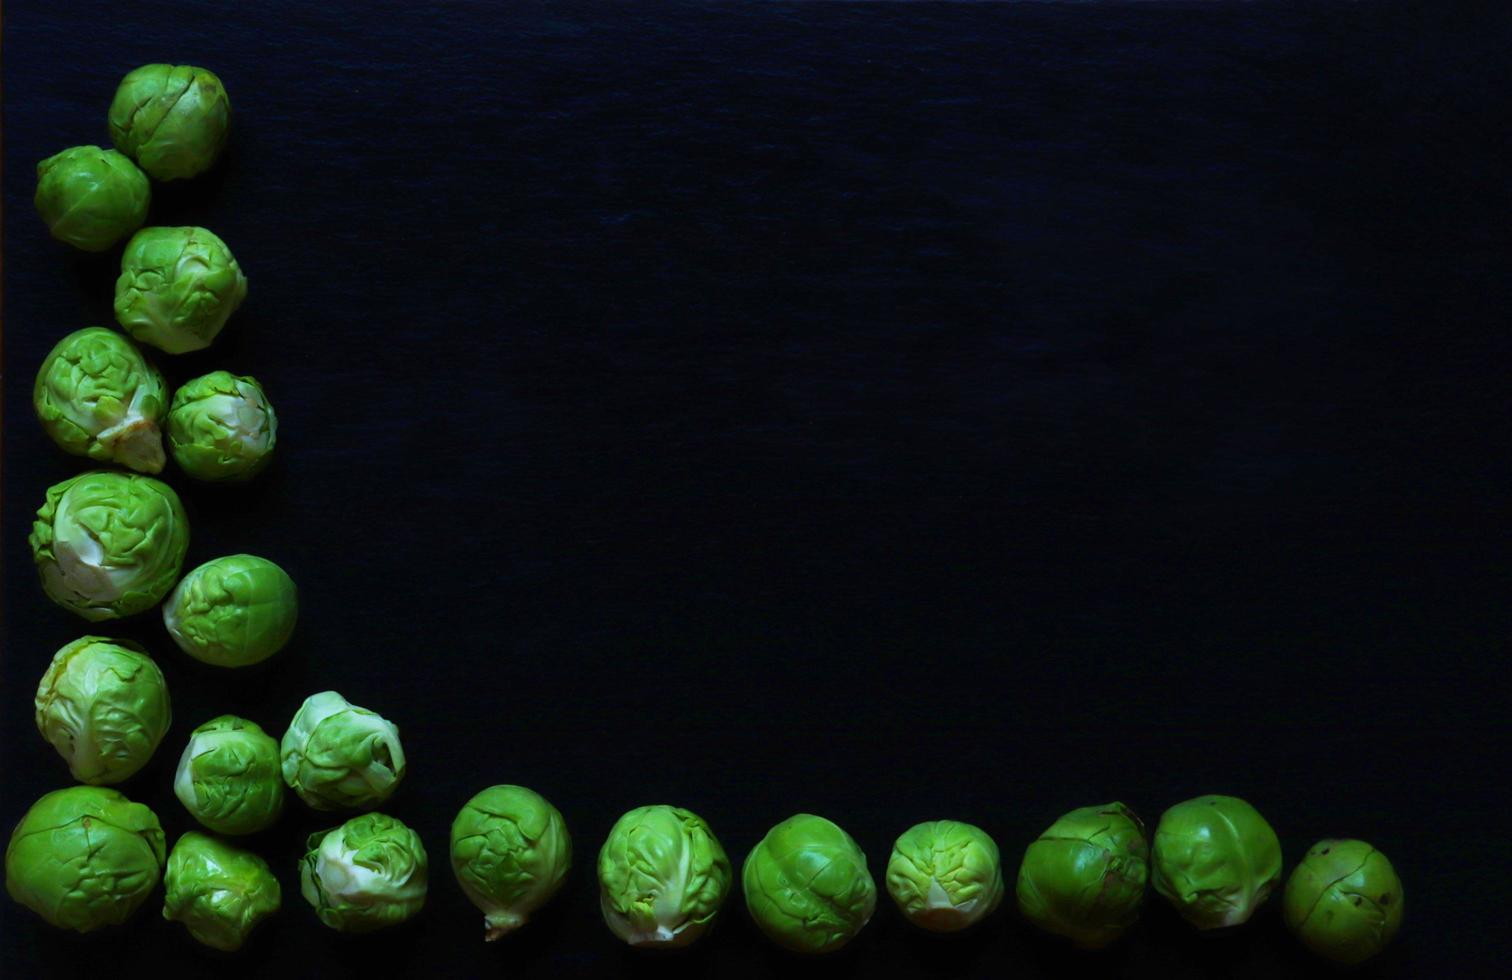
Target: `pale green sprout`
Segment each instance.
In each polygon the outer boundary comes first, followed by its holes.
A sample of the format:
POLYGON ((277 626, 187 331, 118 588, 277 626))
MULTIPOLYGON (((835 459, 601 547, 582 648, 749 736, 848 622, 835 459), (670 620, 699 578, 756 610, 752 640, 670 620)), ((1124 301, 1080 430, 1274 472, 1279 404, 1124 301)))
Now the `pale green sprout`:
POLYGON ((151 194, 148 179, 129 158, 117 151, 89 145, 66 149, 38 163, 34 204, 54 238, 85 251, 96 252, 105 251, 141 226, 146 217, 151 194))
POLYGON ((230 102, 223 85, 215 74, 203 68, 148 63, 124 76, 109 107, 108 120, 111 136, 117 148, 134 159, 151 177, 166 181, 196 176, 211 167, 225 146, 229 124, 230 102))
POLYGON ((951 820, 923 822, 907 830, 896 841, 886 869, 886 888, 907 920, 930 931, 953 932, 965 929, 989 915, 1001 902, 1004 892, 999 849, 991 837, 975 825, 951 820))
POLYGON ((190 477, 207 482, 238 482, 250 479, 269 464, 276 442, 278 419, 260 384, 253 378, 218 370, 187 382, 176 390, 167 419, 169 447, 177 465, 190 477))
POLYGON ((247 281, 231 251, 219 237, 202 227, 155 227, 144 228, 131 237, 122 255, 120 275, 116 283, 114 305, 116 319, 132 338, 175 355, 208 347, 246 296, 247 281))
POLYGON ((1391 863, 1384 854, 1364 841, 1329 839, 1317 842, 1291 874, 1283 895, 1283 914, 1287 927, 1308 949, 1328 960, 1353 967, 1378 955, 1391 941, 1401 927, 1404 909, 1403 885, 1391 863))
POLYGON ((239 835, 261 831, 276 822, 283 809, 285 789, 281 774, 278 743, 253 722, 231 715, 223 715, 195 728, 182 755, 174 779, 174 793, 193 817, 205 827, 222 834, 239 835))
POLYGON ((168 392, 162 376, 123 334, 101 327, 88 327, 67 335, 54 346, 41 365, 33 389, 33 406, 44 429, 58 446, 69 453, 151 474, 160 473, 165 461, 160 426, 167 410, 168 392))
POLYGON ((618 938, 633 946, 671 948, 689 945, 709 930, 729 890, 733 872, 728 856, 706 822, 692 811, 667 805, 650 805, 631 810, 616 822, 598 856, 600 904, 605 923, 618 938))
POLYGON ((32 806, 15 827, 6 852, 6 888, 11 897, 53 925, 82 933, 125 922, 151 893, 162 876, 166 842, 158 819, 148 807, 133 802, 111 788, 77 786, 47 793, 32 806))
POLYGON ((271 561, 251 555, 240 554, 217 558, 202 564, 185 575, 163 605, 163 622, 179 648, 197 660, 220 667, 242 667, 259 663, 282 649, 294 631, 298 610, 297 587, 282 568, 271 561))
POLYGON ((543 797, 526 787, 504 784, 487 788, 468 800, 451 825, 450 860, 456 879, 469 899, 485 914, 485 941, 493 941, 523 926, 530 915, 552 898, 564 883, 572 862, 572 843, 560 812, 543 797))
POLYGON ((1148 876, 1148 848, 1142 823, 1132 809, 1116 801, 1107 805, 1082 807, 1062 815, 1027 848, 1018 875, 1016 893, 1019 906, 1027 920, 1086 949, 1098 949, 1115 942, 1137 921, 1143 904, 1148 876))
POLYGON ((280 908, 282 890, 267 863, 259 856, 193 830, 181 836, 169 856, 164 880, 165 900, 162 915, 165 920, 182 922, 197 942, 229 953, 240 949, 255 926, 280 908))
POLYGON ((177 581, 189 541, 188 521, 178 496, 167 484, 146 476, 101 470, 87 472, 50 487, 28 538, 45 592, 52 600, 88 620, 97 621, 138 614, 158 603, 177 581))
POLYGON ((281 742, 281 761, 284 780, 307 804, 318 810, 376 808, 392 794, 405 774, 406 762, 397 727, 373 711, 350 704, 338 692, 326 691, 307 698, 293 719, 281 742))
POLYGON ((808 814, 798 814, 774 826, 747 856, 741 875, 747 907, 757 926, 775 943, 793 952, 824 953, 836 951, 850 942, 869 921, 875 909, 876 887, 862 850, 848 834, 828 819, 808 814))
POLYGON ((171 706, 162 672, 142 647, 130 641, 86 635, 56 652, 38 687, 34 698, 36 728, 68 763, 72 776, 81 782, 95 785, 119 783, 137 773, 150 759, 171 724, 171 706))
POLYGON ((1273 829, 1249 803, 1235 797, 1217 795, 1200 797, 1171 807, 1162 816, 1155 832, 1152 855, 1153 885, 1189 923, 1203 930, 1236 926, 1246 922, 1280 882, 1282 867, 1281 845, 1273 829))
POLYGON ((398 820, 378 812, 352 818, 340 827, 309 836, 308 851, 301 863, 301 892, 325 925, 341 932, 361 933, 399 924, 420 911, 427 895, 427 856, 419 836, 398 820))

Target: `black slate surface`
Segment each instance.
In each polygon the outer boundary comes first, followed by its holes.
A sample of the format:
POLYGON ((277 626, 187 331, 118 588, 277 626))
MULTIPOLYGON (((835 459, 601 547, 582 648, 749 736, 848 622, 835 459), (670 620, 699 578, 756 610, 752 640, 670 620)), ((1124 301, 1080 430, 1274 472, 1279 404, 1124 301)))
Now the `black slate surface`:
MULTIPOLYGON (((116 254, 88 258, 50 241, 30 207, 34 162, 67 145, 105 141, 104 112, 118 77, 147 60, 198 62, 222 75, 236 108, 230 157, 210 178, 156 190, 154 223, 204 223, 226 239, 250 276, 250 299, 210 352, 158 360, 175 382, 221 366, 262 379, 282 418, 279 464, 245 490, 201 489, 170 473, 192 513, 191 563, 245 549, 288 567, 305 600, 294 644, 265 668, 230 674, 187 660, 151 615, 106 630, 146 641, 169 677, 176 723, 151 766, 122 788, 157 809, 172 837, 192 827, 169 785, 187 731, 228 710, 280 732, 304 696, 331 687, 399 722, 412 765, 388 811, 419 828, 432 853, 432 901, 413 925, 358 940, 325 931, 298 895, 295 865, 305 833, 334 823, 293 801, 281 825, 251 842, 280 872, 286 907, 234 961, 208 955, 149 903, 129 928, 78 939, 0 903, 0 963, 6 976, 640 976, 781 977, 808 969, 767 947, 733 895, 720 930, 685 957, 633 956, 599 923, 591 865, 613 818, 639 803, 672 801, 705 814, 738 862, 769 825, 799 809, 827 814, 855 834, 880 877, 893 836, 915 821, 949 815, 993 832, 1013 874, 1023 847, 1062 810, 1122 798, 1147 816, 1204 791, 1245 795, 1276 824, 1291 862, 1322 835, 1364 836, 1391 855, 1407 884, 1407 928, 1370 977, 1485 976, 1510 895, 1503 822, 1508 693, 1507 384, 1510 282, 1507 19, 1487 5, 1294 3, 940 5, 11 2, 4 9, 4 615, 0 691, 0 819, 8 824, 68 772, 31 727, 30 693, 53 651, 89 628, 42 597, 24 540, 45 488, 82 468, 53 449, 29 413, 30 380, 45 350, 67 330, 109 322, 116 254), (490 947, 446 865, 447 825, 472 791, 501 780, 535 786, 562 807, 578 845, 571 887, 529 931, 490 947)), ((1058 977, 1090 964, 1107 977, 1295 977, 1311 970, 1269 907, 1235 936, 1198 938, 1156 901, 1130 942, 1090 961, 1041 938, 1005 909, 975 935, 945 943, 912 933, 885 899, 853 949, 812 969, 826 976, 1058 977)))

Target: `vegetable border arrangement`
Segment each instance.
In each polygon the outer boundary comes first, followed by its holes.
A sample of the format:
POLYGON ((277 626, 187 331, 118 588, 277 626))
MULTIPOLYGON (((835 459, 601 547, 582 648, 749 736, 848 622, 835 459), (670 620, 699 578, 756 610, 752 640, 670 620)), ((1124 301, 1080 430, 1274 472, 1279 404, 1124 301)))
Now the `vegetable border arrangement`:
MULTIPOLYGON (((180 497, 159 476, 171 461, 184 477, 212 484, 254 479, 275 452, 279 421, 258 380, 219 369, 170 390, 140 344, 170 355, 209 348, 247 294, 247 280, 226 241, 201 227, 145 227, 153 182, 193 178, 213 166, 228 141, 231 102, 218 76, 204 68, 151 64, 125 75, 107 112, 114 149, 75 145, 38 163, 35 206, 55 238, 83 250, 105 251, 125 241, 113 305, 121 332, 91 325, 62 337, 42 361, 33 390, 37 418, 60 449, 98 465, 48 489, 29 538, 42 588, 50 599, 94 625, 160 608, 166 632, 185 655, 230 670, 274 658, 297 628, 297 585, 275 561, 249 554, 224 555, 183 572, 190 531, 180 497)), ((407 762, 397 725, 331 689, 308 696, 280 738, 233 714, 206 720, 192 731, 174 773, 173 792, 199 826, 169 846, 156 814, 111 787, 136 775, 158 749, 171 723, 170 692, 150 653, 133 642, 90 633, 58 649, 35 691, 35 724, 78 784, 45 794, 16 823, 4 858, 8 894, 53 925, 83 933, 127 921, 163 883, 163 914, 208 947, 234 952, 281 903, 280 886, 264 859, 233 842, 280 819, 289 790, 309 809, 342 815, 340 825, 310 834, 299 868, 300 893, 323 925, 352 934, 391 927, 422 912, 429 887, 429 854, 417 832, 380 810, 405 777, 407 762)), ((880 882, 906 921, 927 932, 952 933, 977 927, 1011 894, 1023 918, 1072 946, 1095 950, 1119 941, 1137 920, 1151 889, 1197 930, 1238 929, 1279 889, 1285 925, 1308 950, 1339 964, 1359 964, 1382 952, 1401 926, 1403 888, 1387 856, 1361 840, 1322 840, 1283 879, 1282 846, 1267 820, 1244 799, 1212 794, 1170 806, 1151 832, 1130 808, 1118 802, 1072 808, 1025 847, 1015 879, 1005 880, 998 844, 982 828, 949 819, 918 823, 898 836, 880 882)), ((737 865, 702 816, 676 805, 631 808, 616 822, 595 856, 602 917, 611 933, 634 948, 679 948, 700 942, 736 889, 759 931, 784 950, 818 956, 843 948, 867 925, 878 903, 878 883, 855 839, 823 816, 800 813, 779 822, 737 865)), ((525 787, 499 783, 474 794, 452 822, 448 855, 455 882, 482 914, 486 941, 522 928, 561 889, 575 856, 567 820, 546 798, 525 787)))

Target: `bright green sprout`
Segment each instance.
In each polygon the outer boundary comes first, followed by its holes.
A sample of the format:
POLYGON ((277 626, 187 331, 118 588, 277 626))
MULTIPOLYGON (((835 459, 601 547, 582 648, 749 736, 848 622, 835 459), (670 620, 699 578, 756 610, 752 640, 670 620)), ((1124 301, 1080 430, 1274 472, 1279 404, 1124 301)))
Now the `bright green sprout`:
POLYGON ((262 470, 271 459, 276 442, 277 417, 260 384, 254 378, 236 376, 224 371, 216 371, 185 383, 176 390, 168 416, 169 446, 176 463, 191 478, 209 482, 239 482, 250 478, 262 470))
POLYGON ((14 829, 6 853, 6 887, 11 897, 53 925, 82 933, 125 922, 151 893, 162 876, 166 842, 158 819, 148 807, 132 802, 115 790, 101 787, 77 786, 45 794, 29 809, 14 829))
POLYGON ((886 869, 886 885, 897 907, 911 923, 935 932, 954 932, 967 928, 989 915, 1000 904, 1004 891, 999 849, 990 836, 974 825, 951 820, 923 822, 904 832, 896 841, 886 869))
POLYGON ((33 405, 46 433, 66 452, 105 463, 116 463, 150 475, 160 472, 165 461, 160 426, 167 411, 168 395, 163 378, 128 338, 113 330, 92 326, 65 336, 42 362, 33 389, 33 405))
POLYGON ((798 814, 774 826, 747 856, 742 873, 743 889, 749 912, 761 931, 780 946, 799 953, 824 953, 838 950, 852 940, 868 922, 875 909, 876 889, 863 852, 852 838, 830 820, 809 814, 798 814))
POLYGON ((163 605, 163 617, 166 628, 180 648, 195 659, 220 667, 243 667, 258 663, 278 652, 286 644, 296 625, 298 606, 296 586, 277 564, 259 557, 243 554, 221 557, 202 564, 185 575, 163 605))
POLYGON ((71 147, 37 164, 37 182, 34 204, 54 238, 85 251, 98 252, 107 250, 142 225, 150 202, 150 187, 146 176, 128 157, 116 151, 90 145, 71 147))
POLYGON ((1324 840, 1315 845, 1290 875, 1283 896, 1283 914, 1288 928, 1307 947, 1321 957, 1346 965, 1360 964, 1380 953, 1398 932, 1402 921, 1404 904, 1403 886, 1386 855, 1360 840, 1324 840))
POLYGON ((195 940, 209 947, 230 952, 240 949, 255 926, 281 907, 281 890, 267 863, 259 856, 193 830, 180 837, 169 856, 164 880, 165 898, 162 914, 165 920, 182 922, 195 940))
POLYGON ((214 164, 226 144, 230 112, 229 98, 219 78, 207 69, 151 63, 135 69, 122 79, 108 111, 109 130, 117 148, 132 158, 153 178, 168 181, 196 176, 214 164))
POLYGON ((1215 929, 1243 924, 1264 903, 1281 879, 1281 848, 1274 830, 1250 804, 1233 796, 1204 796, 1173 806, 1164 813, 1155 831, 1152 860, 1154 890, 1166 898, 1188 922, 1200 929, 1215 929))
POLYGON ((178 495, 164 482, 142 475, 100 470, 84 473, 50 487, 28 539, 44 590, 52 600, 92 622, 141 613, 159 602, 178 580, 190 537, 187 519, 178 495))
POLYGON ((632 946, 670 948, 690 945, 710 928, 728 892, 734 874, 728 857, 706 822, 692 811, 666 805, 651 805, 630 810, 616 822, 598 856, 601 910, 606 924, 615 935, 632 946))
POLYGON ((35 720, 38 730, 68 763, 71 774, 80 782, 95 785, 119 783, 137 773, 150 759, 171 724, 171 707, 163 674, 142 647, 130 641, 86 636, 59 649, 40 682, 35 697, 35 720))
POLYGON ((350 704, 338 692, 326 691, 306 698, 282 739, 281 758, 284 781, 309 805, 318 810, 376 808, 391 795, 405 774, 406 765, 397 727, 373 711, 350 704))
POLYGON ((308 851, 301 863, 301 892, 325 925, 340 932, 361 933, 399 924, 420 911, 427 895, 427 856, 419 836, 400 821, 378 812, 352 818, 338 828, 309 836, 308 851))
POLYGON ((180 759, 174 781, 174 793, 199 823, 218 833, 237 835, 253 833, 272 825, 282 813, 285 789, 281 774, 278 743, 255 723, 232 715, 223 715, 195 728, 180 759))
POLYGON ((451 826, 450 857, 454 873, 465 894, 485 915, 485 941, 493 941, 521 927, 534 912, 554 896, 565 881, 572 859, 572 843, 560 812, 542 796, 524 787, 506 784, 489 787, 468 800, 451 826))
POLYGON ((154 227, 142 228, 129 240, 121 259, 121 272, 115 287, 114 311, 119 324, 136 340, 175 355, 208 347, 246 296, 248 284, 235 258, 221 239, 203 227, 154 227))
POLYGON ((1016 892, 1021 913, 1036 925, 1087 949, 1102 948, 1117 940, 1139 919, 1148 877, 1148 848, 1142 823, 1129 807, 1116 802, 1107 805, 1079 808, 1059 817, 1026 851, 1019 873, 1016 892))

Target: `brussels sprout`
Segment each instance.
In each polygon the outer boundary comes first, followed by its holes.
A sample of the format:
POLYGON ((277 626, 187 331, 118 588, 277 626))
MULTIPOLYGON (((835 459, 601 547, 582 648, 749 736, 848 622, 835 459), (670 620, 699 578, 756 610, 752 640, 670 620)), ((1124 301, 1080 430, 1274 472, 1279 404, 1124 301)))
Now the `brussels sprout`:
POLYGON ((282 739, 281 752, 283 780, 310 806, 320 811, 344 808, 371 809, 380 805, 391 795, 405 774, 406 765, 397 727, 373 711, 350 704, 336 691, 325 691, 306 698, 282 739))
POLYGON ((1315 845, 1290 875, 1283 896, 1283 914, 1288 927, 1313 953, 1335 962, 1350 965, 1360 964, 1381 952, 1396 934, 1403 918, 1404 897, 1401 882, 1386 855, 1360 840, 1324 840, 1315 845))
POLYGON ((93 252, 105 251, 141 226, 146 217, 150 196, 150 187, 146 176, 128 157, 116 151, 90 145, 72 147, 41 161, 37 166, 37 183, 34 204, 54 238, 83 250, 93 252))
POLYGON ((50 487, 28 539, 44 590, 52 600, 92 622, 138 614, 159 602, 178 579, 189 540, 188 522, 178 495, 166 484, 146 476, 91 470, 50 487))
POLYGON ((506 784, 489 787, 472 797, 453 821, 450 838, 450 859, 456 879, 472 903, 485 913, 485 941, 493 941, 524 925, 530 915, 554 896, 566 879, 572 860, 571 840, 560 812, 540 795, 524 787, 506 784))
POLYGON ((775 943, 794 952, 823 953, 838 950, 852 940, 868 922, 875 908, 876 889, 863 852, 852 838, 830 820, 809 814, 798 814, 774 826, 747 856, 741 875, 747 907, 757 926, 775 943))
POLYGON ((119 783, 137 773, 150 759, 171 724, 171 709, 165 681, 158 667, 137 643, 88 635, 59 649, 41 680, 35 696, 35 720, 38 730, 68 763, 72 776, 81 782, 95 785, 119 783))
POLYGON ((1004 890, 998 847, 989 835, 972 824, 949 820, 919 823, 903 833, 896 841, 886 869, 886 885, 897 907, 911 923, 935 932, 953 932, 967 928, 990 914, 1000 903, 1004 890))
POLYGON ((1200 929, 1214 929, 1243 924, 1263 904, 1280 880, 1282 864, 1280 845, 1274 830, 1250 804, 1233 796, 1204 796, 1171 807, 1162 816, 1155 833, 1152 862, 1154 889, 1168 900, 1187 921, 1200 929))
POLYGON ((153 178, 168 181, 196 176, 211 167, 225 146, 231 105, 220 79, 207 69, 151 63, 135 69, 122 79, 108 111, 109 130, 115 146, 133 159, 153 178))
POLYGON ((92 326, 64 336, 43 361, 33 388, 33 405, 47 434, 67 453, 154 474, 160 472, 165 460, 159 426, 167 409, 168 396, 163 378, 127 338, 113 330, 92 326))
POLYGON ((260 384, 252 377, 239 377, 220 370, 185 383, 175 391, 168 417, 169 446, 177 464, 189 477, 209 482, 236 482, 252 478, 269 463, 276 442, 277 418, 260 384))
POLYGON ((1108 805, 1079 808, 1060 817, 1026 850, 1015 889, 1023 916, 1040 927, 1088 949, 1104 948, 1122 936, 1138 920, 1148 877, 1148 848, 1142 823, 1130 808, 1117 801, 1108 805))
POLYGON ((325 925, 340 932, 361 933, 399 924, 419 912, 427 895, 427 856, 419 836, 400 821, 378 812, 352 818, 338 828, 313 834, 308 839, 308 852, 301 862, 301 891, 325 925))
POLYGON ((282 890, 267 863, 259 856, 193 830, 180 837, 169 856, 164 880, 165 900, 162 915, 165 920, 182 922, 195 940, 222 951, 238 951, 257 924, 280 908, 282 890))
POLYGON ((195 728, 179 761, 174 782, 174 793, 194 818, 210 830, 229 835, 251 834, 271 826, 282 813, 284 798, 278 744, 255 723, 232 715, 223 715, 195 728))
POLYGON ((101 927, 126 922, 156 886, 162 874, 166 843, 159 821, 148 807, 132 802, 115 790, 99 787, 77 786, 44 794, 28 811, 14 829, 6 853, 6 887, 11 897, 53 925, 85 933, 101 927))
POLYGON ((242 667, 259 663, 283 648, 293 631, 297 616, 297 589, 287 574, 277 564, 259 557, 241 554, 212 559, 186 574, 163 605, 163 617, 166 628, 182 651, 199 660, 220 667, 242 667))
POLYGON ((115 316, 125 331, 135 339, 174 355, 208 347, 246 296, 247 283, 235 258, 221 239, 202 227, 146 227, 132 236, 123 253, 114 298, 115 316))
POLYGON ((665 804, 635 808, 617 820, 598 856, 598 876, 601 890, 600 905, 605 922, 615 935, 632 946, 672 948, 690 945, 709 929, 728 892, 734 872, 725 852, 706 822, 693 812, 665 804))

